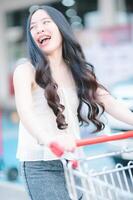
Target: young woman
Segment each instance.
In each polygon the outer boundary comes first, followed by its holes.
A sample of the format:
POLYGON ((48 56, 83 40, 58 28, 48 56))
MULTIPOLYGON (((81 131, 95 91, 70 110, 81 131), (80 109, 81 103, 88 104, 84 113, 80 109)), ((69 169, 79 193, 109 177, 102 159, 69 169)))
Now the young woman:
MULTIPOLYGON (((71 155, 77 153, 75 149, 75 141, 79 136, 79 122, 90 121, 95 125, 97 131, 104 129, 104 124, 99 120, 99 116, 105 111, 118 119, 127 123, 133 125, 133 114, 118 102, 98 83, 94 73, 93 66, 86 62, 82 49, 76 40, 70 26, 63 15, 57 10, 48 6, 34 6, 31 7, 27 25, 27 43, 29 54, 29 59, 16 67, 13 78, 14 82, 16 105, 20 118, 19 135, 17 157, 22 163, 22 170, 27 186, 29 194, 32 200, 70 200, 70 198, 66 187, 62 163, 61 160, 54 155, 49 148, 50 142, 55 142, 66 150, 65 151, 64 158, 68 160, 71 159, 71 155), (86 105, 86 116, 83 116, 82 107, 86 105)), ((79 194, 79 199, 83 199, 81 194, 79 194)))

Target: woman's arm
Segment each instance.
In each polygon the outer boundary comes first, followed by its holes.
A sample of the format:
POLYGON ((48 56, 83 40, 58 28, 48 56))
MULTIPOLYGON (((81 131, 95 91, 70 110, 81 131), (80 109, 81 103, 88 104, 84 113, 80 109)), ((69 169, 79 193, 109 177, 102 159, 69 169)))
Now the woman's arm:
POLYGON ((34 108, 32 98, 32 86, 34 74, 33 73, 32 68, 30 63, 26 62, 25 64, 22 64, 18 66, 14 72, 13 81, 14 82, 15 96, 16 105, 19 116, 24 126, 28 131, 37 141, 40 144, 50 146, 48 145, 52 143, 50 142, 56 142, 60 146, 67 151, 72 151, 76 148, 75 137, 71 134, 58 134, 54 136, 53 137, 53 133, 48 132, 51 130, 47 130, 46 127, 45 120, 42 124, 42 119, 40 123, 40 121, 38 115, 37 117, 34 108))
POLYGON ((133 114, 127 107, 117 100, 106 91, 103 89, 98 88, 97 93, 97 97, 100 102, 103 103, 104 107, 105 107, 105 111, 115 118, 130 125, 133 125, 133 114))
POLYGON ((32 97, 32 86, 34 74, 33 71, 31 64, 28 62, 26 62, 22 64, 18 66, 17 66, 14 72, 13 79, 15 94, 15 100, 17 109, 20 119, 25 127, 28 131, 30 133, 34 136, 39 144, 43 144, 47 143, 48 139, 49 139, 49 135, 46 135, 47 131, 43 124, 41 123, 40 122, 34 111, 32 97))

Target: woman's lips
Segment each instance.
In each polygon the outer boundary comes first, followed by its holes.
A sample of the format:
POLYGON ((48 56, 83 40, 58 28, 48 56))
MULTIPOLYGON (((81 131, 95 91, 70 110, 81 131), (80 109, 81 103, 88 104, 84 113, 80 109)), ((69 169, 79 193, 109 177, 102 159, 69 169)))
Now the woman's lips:
POLYGON ((48 39, 44 39, 42 42, 42 43, 39 44, 40 47, 44 47, 45 46, 49 44, 47 43, 49 43, 51 38, 46 38, 48 39))
POLYGON ((52 36, 48 35, 44 34, 46 35, 42 34, 38 36, 40 37, 37 38, 37 42, 39 46, 39 47, 43 47, 47 45, 48 45, 49 41, 50 41, 51 37, 52 36))

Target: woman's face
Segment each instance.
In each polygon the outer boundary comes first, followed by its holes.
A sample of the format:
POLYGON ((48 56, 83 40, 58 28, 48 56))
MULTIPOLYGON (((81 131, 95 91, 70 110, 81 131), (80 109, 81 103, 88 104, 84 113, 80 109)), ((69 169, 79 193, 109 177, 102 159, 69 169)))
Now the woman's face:
POLYGON ((31 34, 35 42, 40 49, 48 55, 53 53, 56 50, 62 46, 62 37, 60 32, 57 26, 47 13, 47 12, 41 9, 39 9, 32 15, 30 24, 30 28, 31 34))

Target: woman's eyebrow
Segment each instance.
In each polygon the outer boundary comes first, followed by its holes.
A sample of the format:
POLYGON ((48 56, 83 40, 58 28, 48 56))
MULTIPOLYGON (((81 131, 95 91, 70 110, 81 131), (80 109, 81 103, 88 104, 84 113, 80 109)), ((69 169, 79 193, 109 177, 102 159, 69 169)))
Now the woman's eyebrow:
MULTIPOLYGON (((39 20, 40 21, 46 20, 51 18, 48 17, 46 17, 39 20)), ((35 21, 31 22, 31 25, 36 24, 38 22, 33 22, 35 21)))

